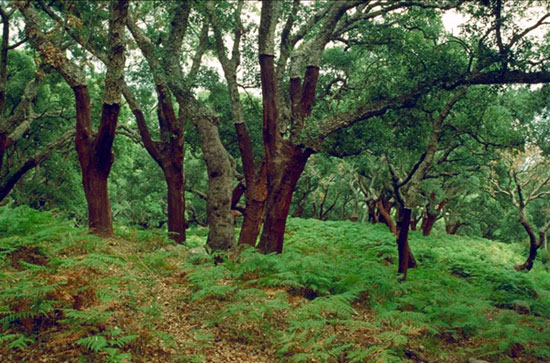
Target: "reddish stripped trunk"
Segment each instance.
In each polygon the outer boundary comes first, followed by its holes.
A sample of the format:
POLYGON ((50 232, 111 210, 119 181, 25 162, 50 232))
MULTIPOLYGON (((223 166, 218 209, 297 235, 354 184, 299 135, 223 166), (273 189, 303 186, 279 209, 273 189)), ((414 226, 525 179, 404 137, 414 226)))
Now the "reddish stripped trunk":
POLYGON ((251 246, 255 246, 259 234, 264 213, 265 199, 264 201, 260 201, 252 199, 246 203, 246 209, 241 230, 239 237, 239 244, 247 244, 251 246))
POLYGON ((186 238, 185 229, 186 225, 185 220, 185 207, 184 184, 184 176, 182 168, 168 167, 163 169, 167 186, 168 214, 168 231, 170 235, 170 238, 179 243, 183 243, 186 238))
POLYGON ((135 117, 142 140, 146 150, 163 171, 167 187, 168 221, 168 231, 171 238, 178 243, 183 243, 186 237, 185 232, 186 225, 185 218, 185 174, 183 169, 184 151, 184 127, 183 122, 177 119, 173 107, 172 101, 169 94, 161 84, 157 84, 158 105, 157 112, 160 130, 162 136, 160 141, 156 142, 151 139, 145 117, 133 95, 128 89, 124 90, 126 98, 135 117))
POLYGON ((378 213, 378 218, 384 223, 385 223, 393 234, 397 234, 397 230, 395 225, 390 215, 388 210, 386 210, 386 207, 384 202, 382 198, 377 201, 378 213))
POLYGON ((422 222, 422 233, 424 236, 428 236, 430 234, 433 227, 437 219, 437 215, 433 214, 428 211, 422 222))
POLYGON ((245 123, 235 124, 236 133, 238 139, 246 184, 245 197, 246 208, 239 238, 239 244, 247 244, 255 247, 261 227, 267 198, 267 164, 264 162, 257 168, 254 163, 252 145, 245 123))
POLYGON ((411 209, 405 208, 399 208, 399 215, 397 227, 398 228, 397 239, 399 263, 398 264, 398 273, 403 274, 402 280, 406 279, 408 269, 416 267, 416 262, 413 256, 408 243, 408 235, 411 217, 411 209))
POLYGON ((283 249, 284 234, 289 210, 292 197, 296 184, 304 169, 308 158, 311 154, 307 151, 302 151, 297 147, 289 143, 285 145, 293 150, 274 160, 280 167, 277 171, 277 177, 268 181, 268 196, 263 230, 258 248, 264 253, 269 253, 273 252, 282 253, 283 249))
POLYGON ((109 105, 104 103, 102 113, 102 124, 98 133, 108 137, 98 138, 91 138, 91 129, 90 99, 86 86, 77 86, 73 88, 75 94, 77 114, 77 120, 75 144, 81 168, 83 185, 88 207, 88 218, 90 231, 101 236, 113 236, 112 213, 108 195, 107 180, 113 161, 113 157, 111 149, 119 111, 119 104, 109 105))
POLYGON ((426 208, 426 214, 422 221, 422 230, 424 236, 428 236, 431 232, 435 223, 448 202, 450 200, 447 198, 443 199, 440 203, 435 206, 435 212, 432 212, 431 205, 435 204, 435 193, 432 192, 430 196, 430 201, 426 208))
POLYGON ((267 196, 267 183, 266 168, 264 163, 261 168, 258 177, 252 185, 245 191, 246 205, 246 209, 244 214, 244 218, 239 238, 239 243, 255 246, 259 235, 264 215, 267 196))
POLYGON ((376 212, 376 201, 371 201, 367 203, 368 213, 368 221, 373 224, 375 224, 379 222, 378 218, 378 214, 376 212))
POLYGON ((446 224, 445 227, 447 233, 451 235, 455 235, 460 227, 469 224, 467 223, 457 222, 454 224, 446 224))
POLYGON ((95 234, 106 237, 113 235, 112 218, 112 213, 108 195, 107 182, 107 176, 96 168, 92 167, 90 168, 82 168, 83 185, 88 205, 89 227, 90 231, 95 234))

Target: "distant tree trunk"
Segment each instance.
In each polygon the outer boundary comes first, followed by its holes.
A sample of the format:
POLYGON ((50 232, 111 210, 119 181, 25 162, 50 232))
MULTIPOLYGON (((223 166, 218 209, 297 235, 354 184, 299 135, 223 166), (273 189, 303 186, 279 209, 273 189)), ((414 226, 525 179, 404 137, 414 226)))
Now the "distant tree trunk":
POLYGON ((55 148, 63 147, 67 145, 68 141, 74 137, 74 130, 72 130, 62 135, 62 136, 48 144, 37 153, 32 156, 19 166, 18 169, 7 177, 0 186, 0 202, 1 204, 13 189, 18 181, 29 171, 38 166, 42 162, 49 157, 55 148))
POLYGON ((398 252, 399 260, 398 269, 398 273, 403 273, 403 280, 407 279, 406 278, 408 269, 416 267, 416 262, 413 256, 408 243, 408 235, 411 218, 411 209, 400 207, 399 210, 399 216, 397 226, 398 231, 396 241, 397 239, 398 252))
POLYGON ((378 203, 374 200, 372 201, 367 202, 368 216, 368 222, 375 224, 379 222, 378 218, 378 214, 376 212, 376 203, 378 203))
POLYGON ((466 223, 460 222, 456 222, 453 224, 447 224, 445 225, 446 233, 451 235, 455 235, 460 227, 468 224, 466 223))
POLYGON ((395 225, 389 213, 386 209, 385 204, 383 199, 382 198, 377 201, 378 213, 378 218, 385 223, 393 234, 397 234, 396 226, 395 225))
POLYGON ((429 210, 427 210, 422 222, 422 233, 424 236, 428 236, 430 234, 433 227, 437 219, 437 215, 436 214, 432 214, 429 210))
MULTIPOLYGON (((392 203, 392 202, 382 195, 376 203, 377 203, 378 211, 378 220, 383 222, 383 223, 387 224, 387 223, 386 219, 382 216, 382 211, 384 211, 389 215, 391 215, 392 203), (382 206, 382 208, 379 207, 382 206)), ((388 227, 390 227, 389 224, 388 227)))
POLYGON ((418 218, 416 214, 417 213, 412 213, 410 225, 410 229, 411 231, 415 231, 417 230, 418 218))
POLYGON ((448 198, 443 199, 433 210, 431 205, 435 204, 435 193, 432 192, 430 196, 430 201, 426 207, 425 215, 422 222, 422 231, 424 236, 428 236, 430 234, 435 223, 441 214, 442 211, 449 200, 448 198))
POLYGON ((540 232, 538 241, 532 227, 525 217, 522 216, 521 224, 522 224, 528 235, 530 244, 529 253, 527 260, 523 264, 514 266, 517 271, 525 270, 530 271, 532 268, 537 255, 537 252, 541 245, 545 237, 545 232, 540 232))

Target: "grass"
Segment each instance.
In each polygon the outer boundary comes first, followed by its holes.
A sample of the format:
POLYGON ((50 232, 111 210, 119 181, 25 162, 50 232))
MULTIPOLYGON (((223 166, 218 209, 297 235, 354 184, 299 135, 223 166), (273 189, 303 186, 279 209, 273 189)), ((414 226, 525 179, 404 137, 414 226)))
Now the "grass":
MULTIPOLYGON (((408 281, 399 284, 396 273, 396 250, 393 237, 384 226, 354 223, 291 219, 288 224, 285 251, 282 255, 262 255, 251 249, 227 256, 225 263, 216 265, 209 256, 191 253, 187 247, 174 245, 161 233, 118 228, 116 238, 102 241, 70 226, 48 214, 21 208, 0 210, 0 343, 0 361, 67 361, 158 362, 245 361, 256 362, 359 362, 424 361, 453 362, 474 358, 503 362, 525 362, 550 361, 550 274, 540 260, 531 273, 517 273, 511 266, 523 260, 521 247, 481 239, 442 235, 427 237, 412 232, 411 246, 420 266, 410 271, 408 281)), ((191 248, 203 244, 206 236, 205 229, 193 229, 187 234, 191 248)))

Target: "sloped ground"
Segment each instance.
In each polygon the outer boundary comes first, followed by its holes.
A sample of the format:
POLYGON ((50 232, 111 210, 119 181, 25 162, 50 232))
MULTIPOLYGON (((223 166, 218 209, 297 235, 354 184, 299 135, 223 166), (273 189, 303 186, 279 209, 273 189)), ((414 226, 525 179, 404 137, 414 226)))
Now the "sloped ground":
MULTIPOLYGON (((413 233, 410 243, 420 266, 410 272, 407 283, 398 283, 395 273, 396 252, 393 239, 384 227, 347 222, 322 222, 311 220, 290 220, 285 252, 278 256, 264 256, 249 249, 227 257, 223 264, 215 265, 209 257, 183 246, 175 246, 160 234, 119 229, 117 238, 105 241, 89 236, 46 214, 21 208, 0 211, 0 308, 0 361, 43 361, 228 362, 275 362, 279 361, 356 362, 380 361, 462 362, 472 357, 489 361, 520 362, 550 361, 550 275, 538 260, 536 270, 527 274, 514 271, 512 266, 523 259, 517 247, 485 240, 446 236, 423 237, 413 233)), ((192 247, 204 244, 206 230, 190 231, 188 244, 192 247)))

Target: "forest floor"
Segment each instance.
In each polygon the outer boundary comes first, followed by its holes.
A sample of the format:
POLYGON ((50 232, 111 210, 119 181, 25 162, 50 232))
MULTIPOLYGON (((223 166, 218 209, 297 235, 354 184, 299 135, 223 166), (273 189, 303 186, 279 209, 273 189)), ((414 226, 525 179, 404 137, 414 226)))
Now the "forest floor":
POLYGON ((0 211, 0 346, 0 362, 110 361, 164 362, 464 362, 471 358, 494 362, 529 362, 550 361, 550 274, 540 260, 529 274, 516 272, 511 266, 523 260, 524 247, 480 239, 441 235, 425 237, 413 232, 410 245, 420 266, 410 271, 407 282, 398 283, 394 239, 384 226, 355 223, 293 219, 289 221, 285 249, 282 255, 261 255, 250 249, 224 257, 226 262, 215 265, 212 257, 200 252, 207 233, 205 229, 190 229, 186 246, 175 245, 158 232, 118 228, 116 238, 104 240, 91 236, 48 214, 20 208, 0 211))

